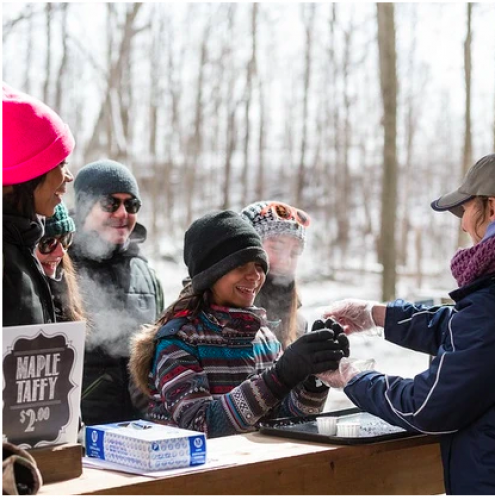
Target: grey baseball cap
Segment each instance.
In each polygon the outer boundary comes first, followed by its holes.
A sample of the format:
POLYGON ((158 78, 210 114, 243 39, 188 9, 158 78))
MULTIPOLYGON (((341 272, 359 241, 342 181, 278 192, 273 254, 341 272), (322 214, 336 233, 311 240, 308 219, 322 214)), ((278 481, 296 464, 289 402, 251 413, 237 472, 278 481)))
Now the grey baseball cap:
POLYGON ((468 171, 460 187, 454 191, 444 195, 431 203, 431 207, 436 211, 444 211, 448 210, 459 218, 463 217, 463 210, 462 205, 471 199, 476 196, 491 196, 495 197, 495 154, 490 154, 477 161, 468 171))

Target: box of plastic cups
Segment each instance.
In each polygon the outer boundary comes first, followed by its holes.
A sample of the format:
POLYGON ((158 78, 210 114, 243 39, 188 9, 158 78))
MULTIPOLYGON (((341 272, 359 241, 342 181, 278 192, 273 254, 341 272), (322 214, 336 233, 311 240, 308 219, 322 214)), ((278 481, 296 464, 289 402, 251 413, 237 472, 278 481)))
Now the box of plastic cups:
POLYGON ((204 433, 187 430, 142 420, 131 421, 91 426, 86 427, 86 456, 92 457, 129 467, 146 471, 155 471, 200 465, 206 463, 206 437, 204 433))

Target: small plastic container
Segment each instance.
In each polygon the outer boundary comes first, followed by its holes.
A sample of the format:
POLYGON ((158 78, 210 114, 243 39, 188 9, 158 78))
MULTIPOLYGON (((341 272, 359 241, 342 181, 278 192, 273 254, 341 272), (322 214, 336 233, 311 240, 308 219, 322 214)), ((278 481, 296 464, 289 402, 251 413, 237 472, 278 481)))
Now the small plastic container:
POLYGON ((337 422, 336 427, 337 437, 341 437, 350 438, 359 437, 360 427, 360 422, 337 422))
POLYGON ((337 425, 338 417, 324 416, 326 417, 317 417, 316 420, 318 431, 320 434, 324 434, 330 436, 335 436, 337 431, 337 425))

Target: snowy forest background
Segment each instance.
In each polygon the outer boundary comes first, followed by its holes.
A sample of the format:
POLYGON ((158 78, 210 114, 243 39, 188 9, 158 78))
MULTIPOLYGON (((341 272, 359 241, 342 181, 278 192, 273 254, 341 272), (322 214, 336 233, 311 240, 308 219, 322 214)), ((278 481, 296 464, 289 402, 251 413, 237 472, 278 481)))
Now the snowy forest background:
MULTIPOLYGON (((122 162, 132 170, 139 181, 144 203, 138 219, 148 227, 146 250, 164 285, 167 305, 176 298, 186 271, 182 261, 183 233, 192 220, 214 208, 238 209, 258 199, 278 199, 306 210, 312 218, 307 244, 298 269, 303 308, 311 322, 331 300, 352 296, 380 300, 396 297, 440 300, 455 285, 449 273, 449 259, 459 245, 467 244, 459 232, 459 221, 451 215, 433 213, 428 204, 440 195, 457 187, 466 169, 480 157, 495 151, 495 3, 285 3, 14 3, 3 3, 2 61, 3 81, 45 101, 71 126, 77 146, 69 161, 73 173, 89 162, 105 156, 122 162)), ((377 368, 412 375, 428 363, 423 356, 402 353, 374 338, 355 338, 355 355, 377 358, 377 368)))

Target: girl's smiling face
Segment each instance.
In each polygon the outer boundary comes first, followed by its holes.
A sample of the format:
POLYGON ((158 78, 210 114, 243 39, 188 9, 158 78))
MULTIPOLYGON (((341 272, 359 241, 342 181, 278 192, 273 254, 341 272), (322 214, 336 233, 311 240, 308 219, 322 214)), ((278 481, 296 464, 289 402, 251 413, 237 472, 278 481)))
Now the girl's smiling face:
POLYGON ((244 308, 253 306, 255 298, 263 285, 266 277, 262 265, 256 262, 249 262, 234 269, 220 278, 212 287, 213 303, 220 306, 244 308))
POLYGON ((60 264, 66 252, 59 240, 53 250, 49 253, 45 254, 41 253, 38 245, 36 248, 36 255, 43 269, 46 276, 53 278, 55 278, 58 265, 60 264))

